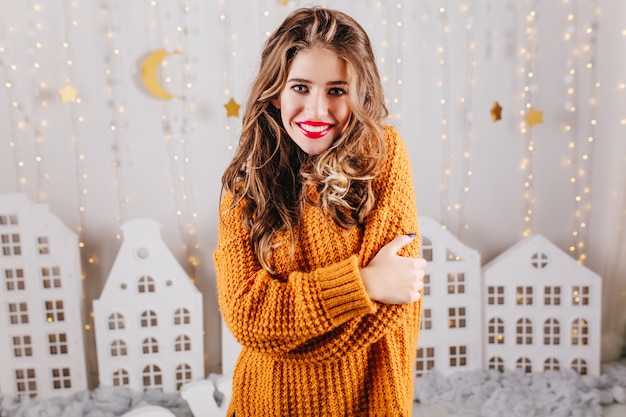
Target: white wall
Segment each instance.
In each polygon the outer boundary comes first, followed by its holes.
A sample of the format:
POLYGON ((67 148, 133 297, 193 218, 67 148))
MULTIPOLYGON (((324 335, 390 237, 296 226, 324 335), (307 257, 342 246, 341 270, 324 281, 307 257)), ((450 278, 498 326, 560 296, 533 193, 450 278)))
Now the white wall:
MULTIPOLYGON (((0 0, 0 193, 24 192, 37 202, 45 202, 84 241, 85 293, 88 312, 100 293, 120 244, 119 225, 134 217, 149 217, 161 223, 164 240, 197 282, 205 297, 206 321, 207 371, 220 371, 219 320, 211 255, 216 242, 217 208, 221 173, 232 154, 228 147, 236 143, 240 118, 227 118, 223 105, 232 97, 243 105, 265 35, 290 11, 309 2, 268 0, 183 0, 130 1, 118 0, 49 2, 0 0), (186 97, 165 102, 146 93, 140 78, 141 61, 151 50, 181 48, 183 54, 170 56, 161 72, 166 90, 186 97), (57 91, 70 79, 81 103, 61 103, 57 91), (164 128, 163 119, 170 121, 171 138, 164 128)), ((626 82, 626 3, 619 1, 422 0, 418 1, 335 0, 321 2, 351 13, 369 31, 379 62, 392 113, 390 122, 397 126, 410 147, 419 212, 447 225, 467 245, 480 251, 484 263, 522 238, 525 209, 532 207, 531 231, 543 234, 564 250, 579 242, 573 235, 578 211, 587 225, 582 237, 587 255, 586 265, 601 274, 610 273, 617 294, 626 287, 615 278, 625 273, 623 263, 616 267, 607 254, 624 253, 624 242, 620 241, 624 202, 626 90, 619 85, 626 82), (531 101, 534 107, 544 111, 543 122, 522 134, 524 102, 521 96, 532 67, 531 101), (496 99, 503 106, 502 121, 492 122, 489 110, 496 99), (441 141, 443 114, 447 115, 448 141, 441 141), (583 187, 590 187, 579 205, 574 199, 583 187), (525 45, 535 53, 526 60, 519 52, 525 45), (524 188, 524 180, 531 171, 535 178, 531 187, 524 188), (536 2, 536 22, 525 19, 536 2), (525 157, 530 157, 532 171, 520 167, 525 157), (464 159, 473 173, 470 178, 462 172, 464 159), (527 42, 525 32, 534 28, 534 42, 527 42), (592 132, 596 139, 591 148, 584 139, 592 132), (569 79, 565 76, 571 67, 579 70, 569 79), (584 30, 593 22, 595 31, 588 35, 584 30), (458 203, 461 208, 448 211, 444 207, 458 203), (532 138, 535 146, 530 154, 526 149, 532 138), (601 8, 599 16, 592 13, 594 4, 601 8), (580 56, 573 54, 574 45, 580 46, 580 56), (589 60, 595 65, 590 70, 583 67, 589 60), (598 124, 589 129, 594 113, 598 124), (468 40, 475 42, 475 49, 468 49, 468 40), (588 100, 597 93, 596 106, 588 100), (467 181, 470 192, 461 192, 467 181), (563 39, 568 30, 573 40, 563 39), (568 111, 570 101, 577 111, 568 111), (437 82, 446 79, 443 89, 437 82)), ((624 317, 624 307, 615 307, 610 316, 624 317)), ((621 320, 611 322, 612 329, 621 327, 621 320)), ((94 385, 96 366, 90 365, 94 385)))

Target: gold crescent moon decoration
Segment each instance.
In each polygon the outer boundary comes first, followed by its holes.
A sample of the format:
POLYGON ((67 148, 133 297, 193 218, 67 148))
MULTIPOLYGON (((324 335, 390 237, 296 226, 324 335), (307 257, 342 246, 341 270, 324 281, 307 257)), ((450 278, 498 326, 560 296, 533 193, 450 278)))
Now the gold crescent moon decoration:
POLYGON ((149 53, 143 60, 141 71, 141 76, 144 86, 150 94, 158 98, 166 100, 170 100, 175 97, 181 98, 179 96, 175 96, 169 93, 161 84, 159 77, 159 67, 162 61, 168 56, 174 54, 181 54, 181 50, 174 50, 171 54, 164 49, 159 49, 149 53))

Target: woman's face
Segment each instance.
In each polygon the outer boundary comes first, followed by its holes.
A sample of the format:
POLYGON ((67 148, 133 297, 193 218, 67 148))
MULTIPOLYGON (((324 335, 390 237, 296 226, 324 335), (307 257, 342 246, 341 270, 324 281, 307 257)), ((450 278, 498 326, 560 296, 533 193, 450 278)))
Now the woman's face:
POLYGON ((280 109, 281 117, 284 126, 291 139, 305 152, 310 155, 316 155, 326 151, 343 130, 348 122, 351 112, 348 90, 349 82, 347 64, 334 51, 318 48, 299 51, 291 63, 286 83, 279 97, 274 101, 274 105, 280 109))

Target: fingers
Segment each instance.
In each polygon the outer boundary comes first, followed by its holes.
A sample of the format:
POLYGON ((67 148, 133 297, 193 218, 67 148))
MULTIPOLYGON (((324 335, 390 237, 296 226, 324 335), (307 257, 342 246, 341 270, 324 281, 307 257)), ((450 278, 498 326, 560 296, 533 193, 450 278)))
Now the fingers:
POLYGON ((421 297, 421 292, 423 291, 424 285, 425 268, 428 262, 421 258, 404 258, 407 266, 408 266, 407 270, 408 274, 405 278, 405 299, 399 303, 410 303, 418 301, 421 297))
POLYGON ((415 302, 419 300, 424 286, 423 281, 427 261, 421 258, 404 257, 396 254, 401 249, 412 242, 416 236, 412 234, 398 236, 381 248, 374 258, 367 267, 361 269, 361 278, 366 292, 373 300, 388 304, 406 304, 415 302))
POLYGON ((425 269, 427 262, 421 258, 416 259, 412 259, 414 277, 412 281, 410 286, 410 290, 408 294, 409 298, 409 303, 418 301, 421 297, 421 292, 423 291, 424 285, 423 279, 425 275, 425 269))
POLYGON ((414 258, 416 262, 416 267, 423 270, 427 265, 428 264, 426 260, 422 258, 414 258))

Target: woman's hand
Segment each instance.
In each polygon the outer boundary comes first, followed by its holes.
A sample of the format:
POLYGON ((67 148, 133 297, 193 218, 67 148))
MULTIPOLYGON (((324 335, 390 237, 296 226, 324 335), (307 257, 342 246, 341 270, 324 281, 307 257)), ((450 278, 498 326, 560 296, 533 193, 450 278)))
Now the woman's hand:
POLYGON ((369 265, 360 270, 361 278, 366 292, 371 299, 386 304, 407 304, 420 300, 420 292, 423 288, 424 270, 428 262, 421 258, 410 258, 397 255, 397 252, 412 241, 416 236, 400 235, 380 249, 369 265))

